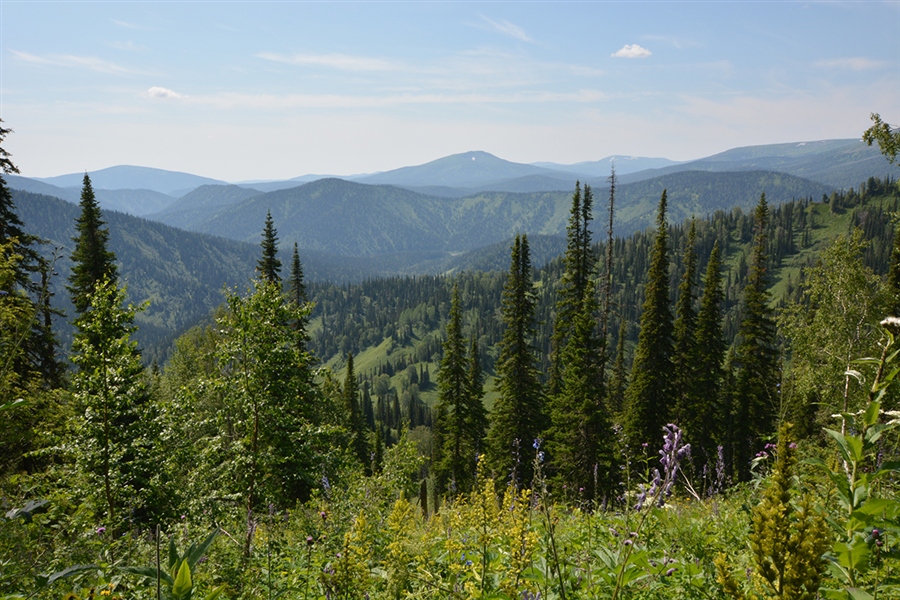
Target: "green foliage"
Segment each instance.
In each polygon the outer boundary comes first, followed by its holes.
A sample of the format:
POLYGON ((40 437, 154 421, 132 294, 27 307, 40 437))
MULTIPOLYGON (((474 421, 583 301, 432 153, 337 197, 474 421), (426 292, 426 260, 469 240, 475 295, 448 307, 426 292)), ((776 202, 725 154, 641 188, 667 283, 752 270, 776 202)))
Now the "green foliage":
MULTIPOLYGON (((220 530, 214 529, 201 543, 191 543, 182 554, 178 552, 174 538, 170 536, 166 562, 157 566, 133 567, 122 567, 121 570, 125 573, 142 576, 152 582, 154 591, 159 586, 161 597, 167 600, 191 600, 195 590, 194 578, 192 574, 201 558, 205 556, 220 530)), ((224 586, 219 586, 209 592, 204 596, 204 600, 216 600, 225 590, 224 586)))
POLYGON ((815 509, 808 494, 795 504, 792 491, 794 486, 793 475, 796 462, 796 447, 790 435, 790 425, 784 424, 780 429, 773 471, 761 501, 752 511, 752 529, 749 538, 754 566, 751 578, 751 595, 746 595, 728 567, 728 561, 724 555, 719 555, 716 560, 719 581, 728 595, 736 599, 751 598, 810 600, 817 598, 825 568, 823 556, 830 544, 830 535, 824 519, 815 509))
POLYGON ((115 254, 108 249, 109 239, 109 229, 102 226, 106 224, 102 219, 101 211, 94 194, 89 176, 85 172, 80 205, 81 213, 76 222, 77 235, 73 240, 75 247, 71 255, 73 266, 69 280, 71 284, 67 287, 76 310, 80 316, 89 310, 91 295, 102 280, 107 279, 113 282, 117 281, 117 268, 115 264, 115 254))
POLYGON ((874 113, 870 115, 873 125, 863 133, 862 139, 870 146, 875 142, 877 142, 881 151, 892 165, 895 161, 898 153, 900 153, 900 131, 892 130, 889 124, 882 121, 879 114, 874 113))
POLYGON ((754 214, 754 228, 752 252, 749 264, 748 282, 744 292, 740 330, 735 350, 736 390, 734 395, 733 418, 734 426, 727 442, 732 449, 734 460, 733 468, 737 478, 742 481, 749 480, 752 451, 761 448, 764 438, 772 433, 780 405, 778 385, 780 379, 779 364, 779 354, 776 342, 776 328, 768 290, 769 278, 767 272, 767 225, 769 214, 766 198, 764 193, 760 199, 754 214))
POLYGON ((261 278, 274 283, 280 283, 281 279, 280 274, 282 263, 277 257, 277 234, 271 214, 271 212, 267 212, 261 243, 262 255, 257 264, 257 270, 261 278))
POLYGON ((79 332, 76 336, 71 359, 77 368, 72 380, 75 408, 71 423, 72 432, 69 443, 78 469, 86 479, 85 494, 106 517, 108 526, 114 530, 121 529, 126 519, 137 524, 149 524, 165 510, 159 492, 156 446, 159 432, 156 428, 156 409, 150 400, 136 343, 131 338, 136 307, 124 304, 126 291, 104 276, 89 294, 87 309, 78 319, 79 332))
POLYGON ((522 461, 520 451, 538 438, 545 427, 544 400, 533 345, 536 298, 533 289, 533 278, 527 236, 516 236, 512 249, 510 271, 504 288, 502 304, 502 319, 505 327, 497 365, 497 388, 500 395, 491 414, 491 428, 488 435, 488 463, 494 472, 504 477, 508 474, 515 485, 529 481, 534 473, 527 461, 522 461))
POLYGON ((656 438, 668 420, 673 407, 672 378, 673 325, 669 299, 669 282, 668 227, 666 219, 667 193, 663 191, 658 208, 656 235, 652 252, 640 322, 640 334, 633 361, 631 382, 627 389, 624 422, 625 435, 629 445, 633 448, 656 438))

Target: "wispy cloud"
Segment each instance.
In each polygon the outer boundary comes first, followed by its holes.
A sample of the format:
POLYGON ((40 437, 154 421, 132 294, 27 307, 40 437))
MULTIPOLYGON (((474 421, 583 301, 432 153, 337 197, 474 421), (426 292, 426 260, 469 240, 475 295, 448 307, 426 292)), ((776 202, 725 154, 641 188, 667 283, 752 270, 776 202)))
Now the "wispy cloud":
POLYGON ((348 71, 382 71, 397 70, 401 68, 400 64, 377 58, 339 54, 295 54, 289 55, 267 52, 261 52, 255 55, 261 59, 279 63, 301 66, 316 66, 348 71))
POLYGON ((647 41, 658 42, 669 45, 677 49, 696 47, 701 45, 694 41, 678 38, 674 36, 654 35, 644 35, 640 38, 647 41))
MULTIPOLYGON (((227 93, 204 96, 179 96, 189 103, 223 109, 254 109, 273 110, 305 108, 310 109, 327 108, 334 109, 383 108, 410 105, 534 104, 551 103, 591 103, 606 100, 609 96, 600 90, 587 89, 571 92, 519 92, 494 94, 476 93, 412 93, 362 96, 329 94, 325 95, 288 94, 282 95, 264 94, 227 93)), ((165 88, 150 88, 161 90, 165 88)))
POLYGON ((846 57, 848 58, 830 59, 826 59, 817 61, 813 64, 818 68, 842 70, 863 71, 878 69, 885 66, 885 62, 862 57, 846 57))
POLYGON ((137 70, 131 69, 97 57, 68 55, 52 55, 40 56, 24 52, 12 50, 12 54, 18 59, 28 63, 69 68, 81 68, 109 74, 123 75, 140 74, 137 70))
POLYGON ((626 44, 625 46, 610 56, 620 58, 645 58, 651 56, 651 52, 637 44, 626 44))
POLYGON ((141 95, 146 97, 164 99, 179 99, 186 98, 186 96, 164 87, 153 86, 141 95))
POLYGON ((139 30, 143 29, 143 28, 135 24, 120 20, 116 19, 112 19, 112 23, 118 26, 123 28, 139 30))
POLYGON ((533 42, 534 40, 520 27, 506 20, 498 21, 493 20, 483 15, 480 15, 482 19, 496 31, 503 34, 525 42, 533 42))

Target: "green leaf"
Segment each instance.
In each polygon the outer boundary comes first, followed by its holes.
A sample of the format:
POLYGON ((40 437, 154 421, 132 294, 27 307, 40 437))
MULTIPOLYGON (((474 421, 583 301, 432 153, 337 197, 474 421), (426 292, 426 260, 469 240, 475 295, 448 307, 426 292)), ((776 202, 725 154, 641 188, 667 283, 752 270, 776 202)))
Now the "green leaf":
MULTIPOLYGON (((157 576, 157 568, 154 566, 133 567, 135 566, 126 566, 124 567, 119 567, 119 570, 126 573, 143 576, 155 580, 157 576)), ((167 583, 169 588, 173 585, 174 581, 170 575, 164 571, 160 570, 159 573, 161 579, 167 583)))
POLYGON ((850 598, 854 600, 874 600, 873 596, 864 590, 857 588, 846 588, 850 598))
MULTIPOLYGON (((205 596, 205 600, 215 600, 223 593, 225 589, 225 585, 223 585, 216 588, 211 591, 205 596)), ((288 590, 284 590, 274 597, 277 598, 282 593, 288 590)), ((297 589, 292 591, 298 591, 297 589)))
POLYGON ((851 458, 851 454, 846 437, 839 432, 831 429, 825 428, 824 431, 837 441, 839 451, 841 454, 843 459, 848 462, 852 462, 851 458))
POLYGON ((219 533, 219 528, 213 530, 201 544, 195 547, 192 545, 188 552, 186 552, 185 558, 191 567, 195 567, 200 558, 206 554, 208 549, 219 533))
POLYGON ((39 576, 43 579, 46 578, 46 582, 45 585, 49 585, 58 580, 62 579, 87 571, 93 570, 98 568, 98 565, 92 564, 87 565, 76 565, 49 575, 39 576))
POLYGON ((191 595, 193 585, 192 582, 190 567, 186 561, 182 561, 178 570, 172 589, 172 595, 177 600, 189 600, 191 595))
POLYGON ((175 573, 176 566, 180 558, 175 545, 174 538, 170 538, 168 548, 168 571, 173 574, 175 573))
POLYGON ((834 545, 834 550, 840 565, 848 569, 857 570, 867 564, 871 551, 864 539, 860 536, 856 536, 849 544, 837 541, 834 545))
POLYGON ((876 401, 871 401, 863 414, 863 421, 865 426, 869 427, 877 423, 880 412, 880 402, 876 401))

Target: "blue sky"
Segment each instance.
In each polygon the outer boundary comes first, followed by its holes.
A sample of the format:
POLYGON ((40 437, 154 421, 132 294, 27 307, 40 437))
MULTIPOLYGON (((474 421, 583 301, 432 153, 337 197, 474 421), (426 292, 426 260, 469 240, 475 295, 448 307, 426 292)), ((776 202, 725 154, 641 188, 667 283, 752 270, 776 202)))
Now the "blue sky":
POLYGON ((15 132, 3 143, 24 175, 41 177, 129 164, 177 170, 228 180, 281 179, 310 173, 351 174, 392 169, 470 150, 483 150, 512 161, 575 163, 617 154, 690 160, 739 146, 860 136, 874 111, 891 123, 900 123, 900 2, 53 2, 0 0, 0 119, 15 132))

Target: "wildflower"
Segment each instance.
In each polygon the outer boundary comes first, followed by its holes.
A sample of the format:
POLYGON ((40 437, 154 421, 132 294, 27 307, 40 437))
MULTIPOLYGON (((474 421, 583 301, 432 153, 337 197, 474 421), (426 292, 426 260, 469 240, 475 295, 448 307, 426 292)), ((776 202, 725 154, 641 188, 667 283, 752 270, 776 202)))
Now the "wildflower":
POLYGON ((325 521, 327 520, 327 515, 325 511, 320 511, 320 513, 319 514, 322 520, 325 521))
POLYGON ((181 520, 184 521, 186 519, 186 515, 182 514, 181 516, 181 520))
POLYGON ((668 569, 665 575, 667 577, 669 577, 673 575, 676 570, 677 569, 673 567, 673 568, 668 569))
POLYGON ((306 542, 308 546, 312 546, 314 544, 314 540, 312 536, 307 536, 306 541, 306 542))
POLYGON ((533 443, 533 447, 535 450, 539 450, 542 442, 542 438, 535 438, 533 443))
POLYGON ((96 529, 96 533, 99 535, 101 535, 105 533, 106 531, 106 527, 102 526, 96 529))
POLYGON ((623 543, 624 545, 629 546, 633 543, 631 539, 625 539, 623 543))
POLYGON ((892 316, 889 316, 880 322, 880 325, 893 333, 897 333, 900 329, 900 318, 892 316))

